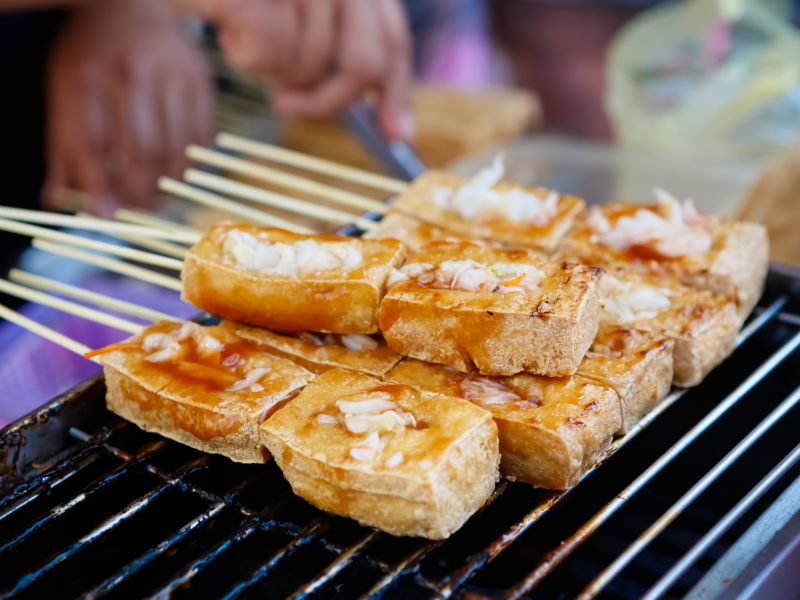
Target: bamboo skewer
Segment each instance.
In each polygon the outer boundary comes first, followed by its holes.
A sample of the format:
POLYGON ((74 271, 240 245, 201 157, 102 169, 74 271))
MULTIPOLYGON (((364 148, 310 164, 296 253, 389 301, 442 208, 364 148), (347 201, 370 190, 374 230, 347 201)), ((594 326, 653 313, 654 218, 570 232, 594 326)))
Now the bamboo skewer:
POLYGON ((384 214, 388 211, 388 207, 382 202, 370 198, 269 167, 253 163, 212 150, 191 144, 186 151, 188 157, 200 163, 256 178, 267 183, 272 183, 290 189, 306 193, 335 202, 343 206, 360 211, 371 211, 384 214))
MULTIPOLYGON (((92 349, 74 340, 19 313, 1 304, 0 305, 0 317, 21 327, 76 354, 83 356, 92 349)), ((93 362, 98 362, 97 358, 92 358, 93 362)))
POLYGON ((18 283, 47 292, 55 292, 84 301, 128 315, 140 318, 149 321, 165 321, 182 322, 184 320, 165 313, 92 291, 18 269, 11 269, 9 273, 9 279, 18 283))
POLYGON ((392 193, 400 193, 408 187, 404 181, 323 159, 262 142, 223 132, 217 135, 215 141, 218 146, 244 154, 335 177, 346 181, 392 193))
POLYGON ((153 251, 159 254, 183 261, 188 251, 188 249, 169 242, 139 237, 140 236, 122 235, 118 234, 117 237, 130 242, 136 245, 153 251))
POLYGON ((19 221, 64 227, 70 227, 92 231, 96 231, 112 235, 121 234, 134 235, 149 238, 156 238, 192 244, 196 243, 202 237, 199 232, 168 231, 160 230, 156 228, 117 222, 93 217, 88 218, 49 212, 7 207, 0 206, 0 217, 19 221))
MULTIPOLYGON (((118 234, 114 237, 128 241, 136 245, 156 252, 164 255, 183 260, 187 252, 185 247, 175 243, 132 235, 124 234, 118 234)), ((83 212, 79 212, 75 214, 80 217, 90 218, 94 218, 93 216, 83 212)))
POLYGON ((13 296, 46 306, 123 331, 134 334, 141 331, 142 326, 127 320, 66 300, 20 285, 11 282, 0 278, 0 291, 13 296))
POLYGON ((114 216, 118 221, 150 227, 166 231, 181 232, 197 235, 202 235, 202 232, 181 223, 176 223, 166 219, 147 214, 127 209, 121 208, 114 211, 114 216))
POLYGON ((373 229, 377 223, 353 215, 336 209, 318 205, 235 181, 196 169, 189 169, 184 172, 184 177, 187 182, 244 199, 277 208, 305 215, 317 219, 325 220, 342 225, 353 223, 362 229, 369 230, 373 229))
POLYGON ((173 258, 122 246, 106 243, 76 235, 0 218, 0 230, 81 247, 96 250, 126 258, 135 261, 180 271, 183 263, 173 258))
POLYGON ((72 247, 34 238, 32 242, 33 247, 55 254, 97 266, 113 272, 128 276, 172 290, 182 292, 182 285, 180 279, 165 275, 112 258, 82 251, 72 247))
POLYGON ((300 233, 316 233, 311 229, 251 207, 242 205, 232 200, 208 192, 168 177, 161 177, 158 182, 159 190, 198 204, 223 211, 240 216, 262 225, 281 228, 300 233))

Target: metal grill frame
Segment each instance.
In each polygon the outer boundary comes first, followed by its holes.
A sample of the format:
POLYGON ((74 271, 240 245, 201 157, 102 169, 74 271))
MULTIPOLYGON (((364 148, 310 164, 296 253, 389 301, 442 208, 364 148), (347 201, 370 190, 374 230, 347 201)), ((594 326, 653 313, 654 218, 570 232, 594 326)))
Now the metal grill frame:
MULTIPOLYGON (((150 461, 173 443, 158 438, 132 454, 110 443, 111 437, 133 426, 120 420, 91 434, 68 425, 71 412, 91 413, 102 412, 102 384, 100 376, 81 385, 0 432, 0 460, 22 472, 31 459, 27 452, 34 446, 53 450, 54 460, 38 474, 16 485, 12 492, 0 500, 0 526, 29 503, 61 485, 105 456, 114 458, 120 464, 84 489, 81 495, 59 505, 10 540, 0 540, 0 554, 14 549, 28 535, 47 526, 50 521, 64 516, 132 468, 140 468, 161 481, 155 488, 103 521, 71 545, 52 556, 48 562, 20 575, 15 587, 1 595, 1 599, 24 592, 70 557, 104 538, 113 529, 139 513, 172 487, 196 496, 208 507, 153 548, 108 576, 84 594, 88 597, 100 597, 114 592, 121 585, 225 510, 238 511, 242 522, 235 532, 177 571, 156 593, 166 597, 190 584, 196 574, 230 550, 236 544, 261 531, 280 531, 291 540, 270 554, 261 566, 222 595, 230 599, 245 594, 304 546, 314 541, 337 557, 288 595, 292 598, 305 598, 319 591, 347 569, 365 560, 382 575, 364 595, 379 598, 408 578, 435 597, 445 598, 458 594, 475 575, 499 557, 544 515, 579 487, 563 492, 543 492, 540 502, 478 552, 468 556, 460 568, 437 580, 428 579, 419 569, 422 562, 446 542, 421 542, 398 561, 392 563, 369 557, 364 549, 386 534, 367 528, 349 544, 342 545, 329 541, 325 535, 339 518, 320 512, 304 526, 269 516, 294 498, 287 487, 258 512, 239 502, 239 497, 266 477, 266 469, 244 480, 222 495, 186 480, 192 474, 207 468, 212 458, 204 454, 173 470, 163 470, 150 461), (52 440, 36 439, 40 424, 50 420, 63 421, 66 435, 79 447, 62 458, 52 440)), ((514 599, 528 594, 566 558, 720 418, 800 346, 799 330, 694 426, 597 513, 530 570, 527 576, 505 591, 503 596, 514 599)), ((774 423, 800 400, 800 388, 791 395, 712 470, 705 475, 667 513, 627 547, 622 555, 584 590, 584 597, 593 597, 655 536, 774 423)), ((648 593, 651 598, 669 589, 669 585, 761 496, 800 459, 800 445, 788 455, 711 530, 692 546, 686 557, 671 567, 648 593)), ((786 310, 789 302, 800 303, 800 274, 790 271, 789 287, 753 318, 738 336, 738 347, 770 322, 781 321, 800 328, 800 314, 786 310)), ((682 397, 687 390, 675 390, 624 437, 615 439, 608 457, 629 442, 682 397)), ((482 511, 503 495, 511 484, 502 480, 482 511)), ((773 276, 786 280, 786 269, 773 269, 773 276)), ((601 460, 585 477, 600 468, 601 460)))

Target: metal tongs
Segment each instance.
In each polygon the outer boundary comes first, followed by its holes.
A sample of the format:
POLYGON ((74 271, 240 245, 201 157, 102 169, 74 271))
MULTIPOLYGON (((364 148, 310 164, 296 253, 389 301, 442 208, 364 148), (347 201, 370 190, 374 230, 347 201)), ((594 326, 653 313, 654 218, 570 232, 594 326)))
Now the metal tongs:
POLYGON ((375 159, 387 174, 405 181, 411 181, 421 175, 425 170, 425 166, 412 148, 406 143, 402 141, 388 141, 381 131, 374 110, 365 102, 361 101, 350 106, 341 116, 341 123, 359 142, 369 155, 375 159))

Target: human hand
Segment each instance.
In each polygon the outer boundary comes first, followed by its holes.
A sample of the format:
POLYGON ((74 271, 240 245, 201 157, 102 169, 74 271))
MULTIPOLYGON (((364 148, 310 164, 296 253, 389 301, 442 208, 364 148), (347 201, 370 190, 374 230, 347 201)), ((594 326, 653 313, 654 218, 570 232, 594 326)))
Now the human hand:
POLYGON ((221 46, 226 57, 233 67, 278 87, 274 105, 277 111, 288 115, 312 117, 328 117, 336 114, 367 93, 375 96, 377 112, 384 132, 392 139, 413 137, 413 120, 409 109, 410 47, 409 34, 404 12, 398 0, 173 0, 179 6, 199 13, 217 27, 221 46))
POLYGON ((69 18, 53 47, 47 75, 47 147, 48 171, 43 196, 46 203, 55 208, 67 208, 61 204, 64 188, 75 188, 88 194, 90 205, 83 208, 107 216, 119 204, 148 205, 154 196, 158 176, 164 174, 179 176, 186 164, 184 149, 187 144, 204 141, 210 136, 212 103, 210 77, 203 57, 186 37, 180 18, 160 0, 102 0, 82 6, 69 18))

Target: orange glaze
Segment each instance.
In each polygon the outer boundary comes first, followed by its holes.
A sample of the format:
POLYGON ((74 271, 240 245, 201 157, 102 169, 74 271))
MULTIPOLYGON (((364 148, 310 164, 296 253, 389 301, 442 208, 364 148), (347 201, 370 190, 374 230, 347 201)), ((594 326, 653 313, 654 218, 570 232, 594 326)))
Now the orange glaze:
POLYGON ((125 342, 114 343, 88 352, 84 354, 84 358, 91 359, 98 356, 118 350, 131 349, 139 349, 140 347, 138 342, 125 341, 125 342))
MULTIPOLYGON (((250 356, 264 353, 258 346, 242 339, 228 330, 217 326, 205 328, 207 332, 215 337, 223 343, 220 353, 201 354, 193 337, 189 337, 180 342, 181 350, 178 359, 159 362, 143 361, 147 368, 169 376, 170 380, 178 382, 185 381, 198 385, 209 392, 216 393, 222 392, 245 375, 243 367, 250 356), (236 355, 241 359, 236 366, 228 366, 223 363, 236 355)), ((163 322, 152 325, 131 341, 112 345, 100 350, 106 352, 118 350, 124 352, 135 351, 144 352, 141 345, 145 336, 152 333, 171 333, 180 329, 183 324, 163 322)))

